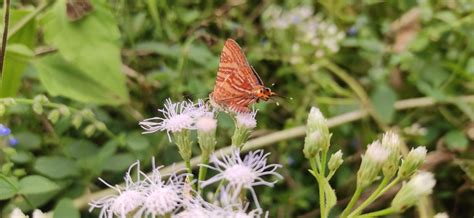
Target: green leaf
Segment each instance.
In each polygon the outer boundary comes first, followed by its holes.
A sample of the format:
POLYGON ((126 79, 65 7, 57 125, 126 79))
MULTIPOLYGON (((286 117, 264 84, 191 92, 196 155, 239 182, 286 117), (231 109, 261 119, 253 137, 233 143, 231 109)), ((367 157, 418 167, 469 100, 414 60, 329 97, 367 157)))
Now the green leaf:
POLYGON ((458 130, 453 130, 449 132, 444 136, 444 139, 450 150, 463 151, 465 151, 466 150, 468 145, 468 141, 467 137, 462 131, 458 130))
POLYGON ((19 183, 19 193, 27 195, 32 194, 41 194, 57 190, 59 187, 57 184, 46 178, 38 175, 33 175, 22 178, 19 183))
POLYGON ((144 150, 150 146, 150 144, 147 138, 141 134, 137 132, 128 135, 127 140, 127 146, 131 149, 135 151, 144 150))
POLYGON ((325 201, 326 206, 326 210, 329 215, 330 210, 335 206, 337 202, 337 198, 334 190, 330 185, 327 179, 326 178, 322 178, 321 180, 320 178, 320 182, 323 182, 325 197, 326 203, 325 201))
POLYGON ((76 140, 68 144, 67 148, 66 153, 70 156, 77 159, 85 158, 96 155, 99 149, 93 142, 86 140, 76 140))
POLYGON ((392 121, 394 117, 395 113, 395 111, 394 104, 397 99, 396 93, 389 87, 385 85, 381 85, 376 88, 371 97, 375 109, 378 113, 383 121, 388 123, 392 121))
POLYGON ((125 154, 118 154, 114 155, 107 159, 104 165, 103 169, 104 171, 121 172, 125 171, 136 159, 132 154, 127 153, 125 154))
MULTIPOLYGON (((122 98, 111 90, 115 86, 107 86, 107 84, 101 83, 70 63, 66 62, 62 57, 57 54, 53 54, 42 57, 34 61, 34 64, 38 71, 39 78, 46 89, 51 95, 56 96, 60 95, 84 102, 102 104, 119 104, 122 98)), ((100 75, 108 75, 104 73, 97 73, 100 75)))
POLYGON ((18 150, 15 155, 11 157, 12 161, 18 164, 24 164, 28 163, 33 159, 33 155, 29 152, 23 151, 22 150, 18 150))
POLYGON ((0 92, 0 97, 10 97, 15 96, 20 86, 21 81, 21 77, 25 69, 30 60, 34 53, 26 46, 21 44, 12 44, 7 46, 5 58, 4 73, 2 79, 1 87, 0 92))
POLYGON ((50 178, 57 179, 61 179, 69 177, 73 177, 79 175, 79 169, 74 160, 65 157, 55 156, 44 156, 39 158, 38 158, 34 165, 34 169, 38 172, 50 178))
POLYGON ((36 134, 29 132, 19 132, 21 133, 16 133, 15 136, 19 142, 17 146, 18 149, 27 150, 36 150, 41 148, 41 138, 36 134))
POLYGON ((72 200, 67 198, 63 198, 65 199, 61 199, 54 209, 53 216, 53 218, 62 218, 66 217, 71 218, 80 218, 80 214, 78 210, 74 205, 72 200))
POLYGON ((57 62, 57 56, 56 58, 55 67, 62 66, 52 75, 46 71, 53 69, 47 67, 40 70, 40 78, 49 93, 53 95, 59 95, 71 98, 78 101, 115 105, 122 104, 128 101, 128 91, 125 82, 125 75, 122 71, 122 65, 120 53, 120 35, 117 23, 111 11, 100 3, 94 2, 94 10, 87 16, 83 19, 77 22, 69 22, 67 18, 65 0, 59 0, 44 18, 44 35, 46 42, 58 48, 61 58, 66 61, 57 62), (86 89, 98 86, 90 91, 86 89), (87 92, 81 95, 83 91, 87 92), (57 74, 65 74, 60 76, 57 74), (53 83, 54 87, 50 87, 53 83))
POLYGON ((3 200, 8 199, 12 197, 17 194, 19 186, 18 180, 14 177, 6 177, 0 174, 0 200, 3 200))

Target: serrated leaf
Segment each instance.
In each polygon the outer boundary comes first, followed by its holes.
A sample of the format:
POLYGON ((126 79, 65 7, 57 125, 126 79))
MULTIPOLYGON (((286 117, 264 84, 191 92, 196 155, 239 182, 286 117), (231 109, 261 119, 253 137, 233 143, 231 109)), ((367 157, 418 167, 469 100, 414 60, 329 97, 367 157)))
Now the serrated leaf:
POLYGON ((27 195, 30 195, 41 194, 57 190, 59 187, 57 184, 46 178, 42 176, 36 175, 33 175, 22 178, 19 182, 19 193, 27 195))
POLYGON ((34 165, 34 169, 39 173, 53 179, 61 179, 69 177, 73 177, 79 175, 79 169, 74 160, 65 157, 57 156, 45 156, 38 158, 34 165))

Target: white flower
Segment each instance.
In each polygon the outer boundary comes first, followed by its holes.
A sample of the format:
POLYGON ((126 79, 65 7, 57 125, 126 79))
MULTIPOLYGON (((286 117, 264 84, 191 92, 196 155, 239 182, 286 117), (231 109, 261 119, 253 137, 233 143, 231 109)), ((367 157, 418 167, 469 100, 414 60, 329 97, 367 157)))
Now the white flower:
POLYGON ((196 113, 193 103, 189 101, 185 101, 174 103, 169 99, 167 99, 163 109, 159 109, 158 111, 163 113, 163 117, 156 117, 145 119, 138 124, 146 131, 143 133, 153 133, 157 131, 166 131, 168 135, 170 142, 171 140, 170 133, 179 132, 186 129, 194 129, 194 121, 192 112, 196 113))
POLYGON ((427 150, 425 146, 420 146, 416 148, 411 151, 410 153, 412 153, 414 159, 421 160, 422 163, 425 160, 427 152, 427 150))
POLYGON ((423 197, 431 194, 434 187, 436 183, 436 181, 433 174, 429 172, 420 172, 411 179, 408 183, 404 184, 400 190, 394 198, 391 204, 393 209, 400 212, 405 210, 410 207, 414 205, 423 197))
POLYGON ((145 178, 146 188, 143 189, 144 199, 142 206, 137 212, 134 217, 138 218, 141 217, 149 217, 151 214, 151 217, 162 216, 172 212, 181 206, 183 202, 183 191, 186 184, 185 179, 188 174, 184 174, 176 175, 176 173, 170 175, 167 181, 162 181, 162 176, 159 170, 162 167, 155 168, 153 160, 153 170, 151 176, 146 176, 146 174, 142 173, 145 178))
POLYGON ((255 109, 254 111, 246 113, 237 113, 236 117, 237 123, 238 126, 244 127, 248 129, 252 129, 255 128, 257 123, 255 118, 257 113, 257 112, 255 109))
POLYGON ((35 218, 49 218, 53 217, 52 214, 53 216, 52 212, 47 213, 43 213, 41 210, 37 209, 35 209, 32 214, 32 217, 35 218))
POLYGON ((196 128, 201 131, 206 132, 210 132, 215 129, 216 129, 217 125, 217 120, 212 117, 204 116, 199 118, 198 118, 196 122, 196 128))
POLYGON ((23 213, 21 210, 22 209, 16 208, 10 213, 10 218, 27 218, 29 217, 24 214, 23 213))
POLYGON ((253 188, 255 186, 263 185, 271 187, 278 181, 269 182, 264 180, 262 177, 268 175, 272 175, 282 179, 282 176, 275 171, 282 166, 278 164, 271 164, 267 165, 267 158, 270 153, 265 154, 263 150, 258 150, 247 154, 243 160, 241 158, 239 149, 233 148, 231 155, 223 156, 221 161, 214 155, 211 157, 214 167, 207 165, 202 165, 219 173, 205 181, 199 181, 202 188, 225 179, 230 184, 227 186, 229 190, 234 190, 231 199, 237 199, 239 193, 242 188, 250 190, 254 201, 258 208, 260 208, 255 192, 253 188))
POLYGON ((215 110, 217 110, 208 103, 201 99, 198 99, 198 103, 192 107, 192 108, 189 112, 192 118, 196 120, 203 117, 209 117, 211 118, 215 116, 215 110))
POLYGON ((89 202, 90 207, 89 212, 96 208, 101 208, 99 216, 101 218, 107 218, 115 216, 113 215, 123 218, 127 217, 128 213, 133 211, 143 204, 144 199, 143 195, 141 191, 143 184, 139 177, 140 173, 138 173, 138 181, 134 182, 131 177, 130 173, 133 167, 137 166, 137 169, 139 169, 139 163, 138 161, 133 164, 130 167, 124 178, 125 182, 125 187, 112 186, 100 178, 98 179, 109 187, 115 190, 118 194, 109 195, 97 200, 93 200, 90 204, 89 202))
POLYGON ((380 142, 378 141, 376 141, 374 142, 368 146, 367 150, 364 156, 364 158, 368 158, 377 163, 381 164, 386 160, 387 160, 389 154, 389 150, 388 150, 381 146, 380 142))
POLYGON ((441 212, 443 213, 439 213, 435 214, 433 218, 449 218, 448 214, 445 212, 441 212))

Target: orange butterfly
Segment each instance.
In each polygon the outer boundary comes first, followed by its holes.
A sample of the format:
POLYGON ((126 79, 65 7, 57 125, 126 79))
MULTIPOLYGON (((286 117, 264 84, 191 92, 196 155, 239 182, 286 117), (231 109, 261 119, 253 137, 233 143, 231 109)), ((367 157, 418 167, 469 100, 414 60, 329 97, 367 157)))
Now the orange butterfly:
POLYGON ((252 66, 250 66, 245 56, 237 42, 232 39, 227 39, 220 57, 220 61, 216 81, 213 92, 209 95, 211 104, 216 107, 238 113, 245 112, 250 112, 249 105, 262 100, 267 101, 271 97, 277 95, 269 88, 264 86, 261 79, 252 66))

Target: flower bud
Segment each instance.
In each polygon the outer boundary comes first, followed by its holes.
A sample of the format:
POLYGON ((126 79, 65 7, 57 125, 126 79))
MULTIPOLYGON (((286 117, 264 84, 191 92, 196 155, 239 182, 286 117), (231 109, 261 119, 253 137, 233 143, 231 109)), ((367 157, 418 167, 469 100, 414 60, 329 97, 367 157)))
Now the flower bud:
POLYGON ((387 159, 389 155, 389 151, 381 145, 379 141, 376 141, 369 145, 366 152, 363 156, 361 165, 357 175, 357 185, 362 188, 369 186, 376 178, 382 167, 384 163, 387 159))
POLYGON ((448 214, 445 212, 441 212, 443 213, 439 213, 435 214, 433 218, 449 218, 448 214))
POLYGON ((236 148, 242 149, 242 148, 249 137, 252 129, 256 127, 256 121, 255 116, 256 118, 257 111, 252 111, 254 112, 246 113, 238 113, 235 117, 235 121, 236 125, 233 136, 232 137, 232 145, 238 147, 236 148))
POLYGON ((400 157, 400 147, 402 143, 400 137, 396 134, 392 132, 388 132, 383 135, 382 140, 382 146, 389 151, 389 155, 383 166, 383 169, 382 169, 384 176, 388 178, 392 178, 396 173, 399 165, 400 157))
POLYGON ((326 151, 329 147, 330 140, 331 134, 330 136, 328 126, 326 120, 318 108, 312 107, 308 116, 306 128, 306 135, 304 147, 303 151, 307 159, 308 158, 312 158, 316 156, 320 150, 326 151))
POLYGON ((336 171, 340 166, 343 162, 342 155, 344 154, 339 149, 336 153, 332 154, 330 159, 328 163, 328 167, 330 171, 336 171))
POLYGON ((89 124, 89 125, 85 127, 84 132, 84 133, 87 137, 91 137, 95 132, 96 130, 96 126, 92 124, 89 124))
POLYGON ((207 116, 203 116, 197 120, 196 125, 198 136, 198 141, 203 155, 209 156, 214 151, 216 143, 216 138, 215 134, 217 125, 217 120, 212 117, 207 116))
POLYGON ((418 168, 424 163, 426 157, 427 151, 426 147, 424 146, 419 146, 418 148, 412 149, 406 157, 402 162, 401 167, 400 165, 399 176, 402 178, 407 178, 415 173, 418 168))
POLYGON ((391 205, 394 210, 398 212, 402 212, 408 208, 414 205, 423 197, 428 195, 432 193, 432 190, 436 183, 433 174, 429 172, 420 172, 411 179, 408 183, 404 184, 398 193, 397 193, 392 202, 391 205))
POLYGON ((24 214, 23 213, 19 208, 15 208, 10 214, 10 218, 27 218, 29 217, 24 214))
POLYGON ((53 124, 57 122, 59 118, 60 114, 61 113, 57 110, 51 110, 48 115, 47 117, 49 121, 50 120, 53 124))
POLYGON ((80 125, 81 126, 83 119, 81 115, 80 114, 76 114, 73 118, 72 121, 72 125, 77 129, 79 129, 80 125))

